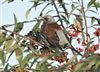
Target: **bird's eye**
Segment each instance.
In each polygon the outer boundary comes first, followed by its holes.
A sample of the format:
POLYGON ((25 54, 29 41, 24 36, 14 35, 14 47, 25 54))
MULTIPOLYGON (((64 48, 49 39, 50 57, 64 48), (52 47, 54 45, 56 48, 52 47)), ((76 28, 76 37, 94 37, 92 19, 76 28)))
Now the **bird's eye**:
POLYGON ((48 18, 47 17, 43 18, 47 21, 48 21, 48 18))

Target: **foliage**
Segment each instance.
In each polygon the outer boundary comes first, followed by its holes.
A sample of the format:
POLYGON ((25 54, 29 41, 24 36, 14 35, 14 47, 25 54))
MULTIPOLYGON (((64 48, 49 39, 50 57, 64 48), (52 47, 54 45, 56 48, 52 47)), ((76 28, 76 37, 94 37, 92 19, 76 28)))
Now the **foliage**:
MULTIPOLYGON (((4 68, 3 67, 3 72, 31 72, 29 71, 36 72, 64 72, 69 70, 71 72, 100 72, 100 53, 95 52, 98 50, 99 50, 100 38, 100 19, 92 15, 89 16, 85 13, 89 12, 93 12, 93 13, 98 15, 98 9, 100 9, 100 4, 95 0, 88 0, 87 5, 84 5, 84 1, 82 0, 78 0, 76 1, 70 0, 71 3, 67 3, 67 1, 65 0, 31 0, 30 2, 34 3, 33 4, 26 12, 26 18, 28 19, 30 13, 33 9, 37 10, 39 6, 43 4, 45 5, 42 10, 43 11, 39 12, 38 17, 33 20, 29 21, 25 21, 19 22, 15 14, 14 15, 14 24, 11 25, 11 24, 4 25, 0 27, 0 59, 4 68), (56 48, 50 47, 48 42, 44 39, 40 32, 40 29, 42 21, 42 20, 39 18, 49 14, 49 15, 53 16, 51 14, 52 12, 56 12, 54 18, 57 17, 56 22, 57 20, 57 23, 61 24, 61 26, 67 39, 69 40, 70 45, 72 45, 72 47, 76 49, 83 55, 80 60, 79 57, 80 57, 78 54, 74 53, 72 49, 70 49, 71 51, 67 53, 69 46, 68 44, 64 44, 66 48, 62 48, 62 51, 60 48, 56 48), (20 34, 25 24, 30 22, 34 23, 33 29, 26 35, 20 34), (9 62, 10 57, 14 54, 15 54, 18 64, 12 66, 9 62), (13 25, 14 28, 12 32, 10 29, 6 29, 13 25), (89 29, 95 29, 95 31, 90 33, 89 34, 89 29), (49 7, 53 7, 55 9, 50 10, 46 9, 49 7), (68 57, 71 52, 72 51, 73 55, 72 53, 70 58, 68 58, 68 57), (91 21, 91 23, 88 23, 88 17, 91 21), (94 44, 95 40, 97 43, 96 39, 98 39, 98 43, 94 44), (76 47, 75 48, 75 44, 80 45, 76 47), (67 8, 68 5, 71 9, 67 8), (71 20, 73 16, 73 20, 70 21, 70 18, 71 20), (73 43, 74 39, 76 42, 73 43), (59 62, 58 63, 58 64, 55 63, 59 62)), ((5 0, 3 3, 7 2, 9 4, 15 1, 13 0, 5 0)), ((26 0, 20 0, 23 2, 26 0)))

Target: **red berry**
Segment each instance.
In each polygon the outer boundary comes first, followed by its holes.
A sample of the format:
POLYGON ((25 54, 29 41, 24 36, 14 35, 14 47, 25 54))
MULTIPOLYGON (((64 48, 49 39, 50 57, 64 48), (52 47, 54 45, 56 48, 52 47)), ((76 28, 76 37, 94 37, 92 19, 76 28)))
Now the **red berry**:
POLYGON ((81 48, 78 49, 80 50, 78 51, 83 52, 83 49, 81 48))
POLYGON ((80 43, 80 38, 77 39, 78 43, 79 45, 80 43))

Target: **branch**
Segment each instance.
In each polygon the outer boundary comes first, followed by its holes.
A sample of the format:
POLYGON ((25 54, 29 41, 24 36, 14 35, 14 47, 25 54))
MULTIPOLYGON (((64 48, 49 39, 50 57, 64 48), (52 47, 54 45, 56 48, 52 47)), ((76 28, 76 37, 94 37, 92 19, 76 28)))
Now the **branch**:
MULTIPOLYGON (((18 33, 8 30, 3 26, 4 27, 0 27, 0 29, 5 30, 5 31, 10 33, 13 34, 17 35, 21 37, 31 41, 35 44, 42 46, 44 46, 42 44, 34 40, 29 37, 21 35, 18 33)), ((33 47, 29 46, 28 46, 32 52, 35 56, 40 56, 34 51, 33 47)))
POLYGON ((60 15, 57 7, 55 3, 55 1, 53 1, 53 3, 57 13, 57 15, 60 21, 62 27, 65 28, 63 25, 63 23, 60 17, 60 15))
MULTIPOLYGON (((41 20, 42 19, 38 19, 34 20, 27 21, 17 22, 20 23, 24 23, 22 24, 27 23, 28 23, 41 20)), ((9 27, 14 25, 16 24, 9 24, 5 25, 2 26, 6 27, 9 27)), ((0 29, 2 29, 1 27, 0 29)))
POLYGON ((85 22, 86 32, 86 39, 88 43, 88 28, 86 18, 84 8, 83 4, 84 6, 83 1, 84 0, 82 0, 82 4, 83 16, 85 22))
MULTIPOLYGON (((93 18, 92 17, 86 16, 85 14, 85 17, 89 18, 93 18)), ((66 12, 60 11, 58 12, 60 13, 64 13, 66 12)), ((79 14, 72 13, 72 15, 77 15, 79 14)), ((69 12, 68 14, 70 14, 69 12)))

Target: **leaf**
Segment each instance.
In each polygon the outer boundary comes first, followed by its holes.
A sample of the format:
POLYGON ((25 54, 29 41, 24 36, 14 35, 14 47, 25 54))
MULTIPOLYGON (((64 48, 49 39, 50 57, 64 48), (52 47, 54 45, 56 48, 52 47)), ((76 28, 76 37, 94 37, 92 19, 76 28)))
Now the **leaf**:
POLYGON ((95 18, 93 17, 91 17, 91 24, 92 26, 95 21, 95 18))
POLYGON ((78 31, 82 31, 82 26, 80 22, 78 21, 80 20, 74 19, 74 24, 76 28, 77 26, 78 31))
POLYGON ((9 39, 5 41, 5 47, 7 51, 8 52, 9 52, 11 48, 10 48, 13 42, 13 39, 11 37, 10 35, 7 39, 9 39))
POLYGON ((77 7, 76 5, 76 8, 74 4, 72 4, 71 7, 71 12, 69 14, 69 18, 70 16, 77 7))
POLYGON ((7 63, 14 52, 15 50, 16 49, 12 50, 13 51, 9 53, 11 54, 8 56, 7 63))
POLYGON ((47 11, 45 15, 47 15, 54 10, 50 10, 48 11, 47 11))
POLYGON ((40 13, 39 17, 40 15, 41 17, 43 12, 50 3, 46 4, 45 6, 40 13))
POLYGON ((65 4, 62 4, 62 7, 65 12, 65 14, 67 17, 68 18, 69 18, 67 10, 65 4))
POLYGON ((87 67, 85 68, 88 69, 89 69, 89 71, 96 62, 95 60, 91 60, 90 62, 89 60, 89 63, 87 67))
POLYGON ((28 18, 30 12, 33 7, 33 5, 31 8, 26 11, 25 17, 28 18))
POLYGON ((59 3, 62 4, 64 3, 64 0, 58 0, 59 3))
POLYGON ((67 24, 69 24, 69 22, 66 18, 65 16, 61 15, 63 19, 66 23, 67 24))
POLYGON ((29 61, 32 57, 32 54, 31 53, 24 57, 23 61, 22 59, 22 63, 21 67, 23 68, 27 66, 29 62, 29 61))
POLYGON ((89 48, 90 46, 94 41, 90 41, 90 43, 89 41, 86 48, 89 48))
POLYGON ((99 14, 97 12, 93 10, 88 10, 94 13, 99 14))
POLYGON ((19 23, 21 22, 17 23, 17 25, 14 29, 14 32, 19 32, 23 29, 24 23, 19 23))
POLYGON ((41 65, 40 63, 37 63, 36 68, 36 70, 35 72, 39 71, 37 72, 48 72, 48 65, 45 61, 45 63, 41 65))
POLYGON ((99 25, 100 25, 100 19, 99 19, 95 17, 94 16, 95 21, 96 19, 99 25))
POLYGON ((97 0, 90 0, 90 1, 87 6, 88 8, 97 0))
POLYGON ((100 68, 100 61, 98 59, 98 63, 97 61, 95 68, 96 69, 100 68))
POLYGON ((95 7, 98 12, 98 8, 100 8, 100 3, 99 2, 95 2, 93 6, 94 7, 95 7))
POLYGON ((6 33, 2 33, 1 35, 0 33, 0 47, 2 45, 5 39, 6 33))
POLYGON ((5 55, 5 54, 3 50, 1 48, 0 51, 0 58, 2 62, 3 66, 5 63, 5 58, 6 60, 5 55))
POLYGON ((35 63, 37 62, 38 58, 39 57, 34 57, 34 62, 33 60, 29 68, 30 70, 31 68, 34 64, 35 63))
POLYGON ((39 25, 40 27, 41 20, 37 21, 37 22, 33 28, 33 31, 37 32, 39 29, 39 25))
POLYGON ((83 63, 80 63, 76 65, 74 71, 76 72, 82 68, 83 63))
POLYGON ((17 47, 15 51, 16 57, 20 65, 22 64, 23 53, 22 48, 17 45, 17 47))
POLYGON ((17 23, 17 18, 15 14, 14 15, 14 25, 15 23, 14 28, 14 32, 20 32, 22 30, 23 26, 24 23, 21 22, 17 23))
POLYGON ((6 64, 6 66, 4 68, 3 72, 7 72, 8 70, 8 66, 10 65, 6 64))
POLYGON ((14 30, 16 26, 17 28, 17 18, 15 14, 14 15, 14 25, 15 23, 14 28, 14 30))
POLYGON ((37 6, 43 3, 39 3, 39 0, 35 0, 34 2, 33 0, 34 3, 26 12, 25 16, 27 19, 29 15, 31 10, 35 7, 35 10, 37 6))
POLYGON ((15 0, 8 0, 8 3, 10 3, 14 1, 15 0))

